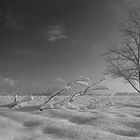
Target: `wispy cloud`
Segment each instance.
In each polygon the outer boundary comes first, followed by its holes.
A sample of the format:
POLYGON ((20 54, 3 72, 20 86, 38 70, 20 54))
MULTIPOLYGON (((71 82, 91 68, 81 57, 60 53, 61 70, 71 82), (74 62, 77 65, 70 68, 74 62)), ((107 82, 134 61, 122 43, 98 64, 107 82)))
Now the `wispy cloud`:
POLYGON ((64 34, 66 30, 63 25, 53 25, 55 26, 50 26, 48 30, 47 29, 46 33, 48 37, 48 40, 53 42, 53 41, 61 39, 64 39, 68 37, 64 34))
POLYGON ((37 32, 37 35, 41 37, 42 38, 46 39, 51 42, 55 42, 57 40, 66 39, 67 37, 65 33, 66 33, 66 29, 65 29, 64 25, 60 24, 56 25, 58 24, 54 25, 53 25, 46 27, 48 28, 43 28, 39 30, 41 31, 37 32))
POLYGON ((16 81, 11 79, 7 77, 4 77, 0 76, 0 84, 4 85, 2 84, 6 85, 5 84, 9 86, 14 87, 16 82, 16 81))
POLYGON ((22 26, 18 23, 18 19, 11 13, 13 12, 7 11, 6 10, 5 21, 5 26, 8 30, 21 31, 23 28, 23 26, 22 26))

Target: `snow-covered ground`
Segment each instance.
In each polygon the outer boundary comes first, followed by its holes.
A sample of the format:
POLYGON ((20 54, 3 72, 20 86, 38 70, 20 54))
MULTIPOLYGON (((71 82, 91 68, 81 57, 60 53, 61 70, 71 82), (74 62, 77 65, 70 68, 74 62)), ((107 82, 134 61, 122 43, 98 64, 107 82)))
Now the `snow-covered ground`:
MULTIPOLYGON (((140 97, 134 96, 114 96, 112 100, 114 101, 114 105, 104 110, 93 109, 89 110, 72 110, 67 108, 49 109, 43 111, 39 111, 39 107, 40 103, 44 100, 40 97, 35 97, 35 100, 29 101, 21 106, 20 108, 14 109, 10 106, 13 100, 13 97, 0 97, 0 140, 140 140, 140 97)), ((89 103, 83 102, 86 100, 84 96, 73 104, 81 107, 85 106, 89 103)), ((59 101, 59 97, 54 99, 55 103, 59 101)))

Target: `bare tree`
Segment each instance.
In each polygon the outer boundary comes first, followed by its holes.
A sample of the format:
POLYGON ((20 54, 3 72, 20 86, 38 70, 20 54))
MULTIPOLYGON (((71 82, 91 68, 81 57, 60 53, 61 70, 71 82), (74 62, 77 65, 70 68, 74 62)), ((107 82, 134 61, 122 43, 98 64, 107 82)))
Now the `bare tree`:
POLYGON ((140 93, 140 11, 137 7, 133 7, 128 9, 128 14, 127 19, 121 26, 121 31, 120 29, 121 34, 120 38, 123 40, 118 43, 111 44, 111 46, 105 54, 106 56, 107 54, 107 59, 106 59, 109 64, 105 73, 106 74, 108 74, 115 78, 121 78, 123 79, 131 85, 136 91, 140 93))

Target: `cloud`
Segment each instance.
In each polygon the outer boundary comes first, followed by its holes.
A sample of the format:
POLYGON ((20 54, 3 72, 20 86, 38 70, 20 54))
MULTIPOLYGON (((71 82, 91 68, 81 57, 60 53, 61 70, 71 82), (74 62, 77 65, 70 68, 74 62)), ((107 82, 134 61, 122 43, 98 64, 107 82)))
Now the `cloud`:
POLYGON ((46 31, 45 29, 45 32, 44 32, 47 37, 48 41, 53 42, 57 40, 64 39, 68 38, 67 37, 65 34, 66 30, 63 25, 55 25, 48 27, 46 31))
POLYGON ((11 13, 13 12, 7 11, 6 10, 5 21, 5 26, 7 30, 21 31, 23 28, 23 27, 19 25, 17 18, 11 13))
POLYGON ((0 83, 1 85, 5 85, 5 84, 9 86, 14 87, 16 82, 16 81, 11 79, 7 77, 4 77, 0 76, 0 83))

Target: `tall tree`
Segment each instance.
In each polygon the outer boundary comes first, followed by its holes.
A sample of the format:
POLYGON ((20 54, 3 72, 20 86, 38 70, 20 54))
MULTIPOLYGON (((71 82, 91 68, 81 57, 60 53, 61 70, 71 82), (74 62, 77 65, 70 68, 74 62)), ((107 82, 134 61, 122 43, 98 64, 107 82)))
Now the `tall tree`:
POLYGON ((106 59, 109 64, 105 73, 106 74, 108 74, 115 78, 121 78, 123 79, 131 85, 136 91, 140 93, 140 8, 136 7, 130 7, 132 8, 128 8, 128 15, 126 20, 121 26, 121 31, 120 29, 121 35, 121 41, 116 43, 112 43, 105 54, 107 56, 106 59))

